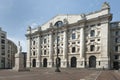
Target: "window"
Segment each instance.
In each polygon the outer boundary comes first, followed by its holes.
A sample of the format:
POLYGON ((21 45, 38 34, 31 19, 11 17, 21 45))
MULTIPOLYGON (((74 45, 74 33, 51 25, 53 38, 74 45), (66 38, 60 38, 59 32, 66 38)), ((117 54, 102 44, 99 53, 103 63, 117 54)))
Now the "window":
POLYGON ((58 49, 57 51, 58 55, 60 53, 60 49, 58 49))
POLYGON ((35 55, 35 51, 33 51, 33 55, 35 55))
POLYGON ((99 67, 100 65, 100 60, 99 62, 99 67))
POLYGON ((97 40, 100 41, 100 39, 97 40))
POLYGON ((114 55, 114 59, 119 59, 119 55, 114 55))
POLYGON ((76 52, 75 51, 75 47, 72 47, 72 53, 76 52))
POLYGON ((1 34, 1 38, 5 38, 5 34, 1 34))
POLYGON ((95 31, 93 30, 91 30, 90 35, 92 37, 96 36, 95 35, 95 31))
POLYGON ((118 42, 118 38, 115 38, 115 42, 117 43, 118 42))
POLYGON ((119 31, 116 31, 115 34, 117 37, 119 33, 119 31))
POLYGON ((115 51, 118 52, 118 46, 115 46, 115 51))
POLYGON ((5 49, 5 45, 3 45, 2 44, 1 49, 5 49))
POLYGON ((44 55, 46 55, 46 50, 44 50, 44 55))
POLYGON ((75 39, 76 37, 75 33, 72 33, 72 39, 75 39))
POLYGON ((3 40, 2 38, 1 43, 3 43, 4 45, 5 42, 4 38, 3 40))
POLYGON ((101 26, 101 23, 98 23, 97 26, 101 26))
POLYGON ((95 46, 93 45, 90 46, 90 51, 94 51, 95 50, 95 46))
POLYGON ((44 39, 44 43, 46 43, 46 39, 44 39))
POLYGON ((59 27, 63 26, 63 22, 61 21, 59 21, 55 23, 56 28, 57 27, 59 27))
POLYGON ((58 43, 60 40, 60 36, 58 36, 57 39, 58 43))
POLYGON ((33 41, 33 45, 35 45, 35 41, 33 41))

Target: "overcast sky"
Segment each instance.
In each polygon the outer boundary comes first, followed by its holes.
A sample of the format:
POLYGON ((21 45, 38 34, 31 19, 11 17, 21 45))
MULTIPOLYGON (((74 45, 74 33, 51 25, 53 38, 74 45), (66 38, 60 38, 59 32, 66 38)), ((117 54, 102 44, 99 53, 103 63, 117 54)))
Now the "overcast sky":
MULTIPOLYGON (((2 27, 2 30, 6 31, 8 39, 12 40, 13 41, 17 44, 18 41, 20 41, 22 45, 23 49, 23 51, 27 51, 26 44, 26 38, 25 36, 28 25, 31 25, 32 27, 36 27, 36 25, 40 25, 46 22, 58 14, 77 14, 88 13, 93 12, 97 10, 100 10, 101 6, 105 0, 5 0, 0 0, 0 27, 2 27)), ((111 8, 111 13, 113 13, 113 20, 111 21, 120 21, 120 0, 106 0, 110 4, 111 8)))

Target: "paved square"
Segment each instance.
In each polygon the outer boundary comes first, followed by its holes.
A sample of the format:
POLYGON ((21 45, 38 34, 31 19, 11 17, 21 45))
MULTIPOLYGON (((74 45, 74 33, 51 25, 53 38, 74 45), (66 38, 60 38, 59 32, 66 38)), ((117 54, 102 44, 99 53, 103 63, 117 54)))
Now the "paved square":
POLYGON ((61 69, 60 68, 61 72, 55 72, 55 68, 42 68, 38 69, 31 69, 31 71, 19 72, 18 72, 11 70, 0 70, 0 80, 119 80, 120 78, 120 74, 119 72, 111 71, 106 71, 108 70, 104 71, 97 70, 81 69, 74 69, 70 68, 66 69, 61 69))

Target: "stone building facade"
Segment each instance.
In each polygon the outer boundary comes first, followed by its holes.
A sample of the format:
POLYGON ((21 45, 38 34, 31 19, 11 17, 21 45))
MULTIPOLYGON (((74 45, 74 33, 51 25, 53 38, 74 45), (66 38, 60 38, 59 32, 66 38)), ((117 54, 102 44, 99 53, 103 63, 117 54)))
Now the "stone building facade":
MULTIPOLYGON (((110 12, 110 8, 109 4, 105 2, 102 6, 100 10, 88 14, 74 15, 60 15, 56 16, 46 23, 41 26, 37 26, 39 27, 33 29, 29 26, 27 30, 26 36, 27 38, 27 67, 55 67, 56 65, 56 56, 58 52, 59 60, 59 66, 63 68, 71 67, 82 68, 108 68, 106 69, 114 68, 114 65, 118 64, 114 62, 113 55, 115 58, 119 59, 118 56, 116 57, 115 54, 117 55, 118 53, 112 54, 116 51, 111 47, 118 45, 113 43, 115 41, 112 41, 114 37, 110 37, 112 36, 111 33, 114 33, 114 28, 112 25, 116 24, 113 22, 111 23, 112 18, 112 14, 110 12)), ((119 52, 119 48, 117 48, 118 50, 119 52)), ((118 30, 119 32, 119 29, 115 29, 118 30)))
POLYGON ((3 69, 8 68, 12 68, 14 65, 14 56, 17 51, 17 46, 13 43, 15 42, 10 41, 12 40, 7 39, 7 33, 6 32, 1 29, 3 28, 0 28, 0 70, 2 68, 3 69))

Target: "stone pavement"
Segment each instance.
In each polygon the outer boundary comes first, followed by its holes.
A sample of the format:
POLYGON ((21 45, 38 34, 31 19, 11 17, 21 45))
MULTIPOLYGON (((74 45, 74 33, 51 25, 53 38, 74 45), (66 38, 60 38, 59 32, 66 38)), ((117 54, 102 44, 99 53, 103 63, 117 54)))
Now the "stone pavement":
POLYGON ((0 70, 0 80, 120 80, 120 79, 119 76, 120 78, 120 72, 108 71, 91 70, 89 69, 77 69, 69 68, 65 69, 61 69, 60 68, 61 72, 55 72, 55 68, 40 68, 38 69, 34 68, 36 69, 31 69, 31 71, 19 72, 18 72, 11 70, 0 70), (112 75, 117 75, 117 78, 118 78, 119 78, 119 79, 118 79, 111 78, 113 77, 106 78, 107 75, 109 76, 112 75), (110 74, 110 75, 108 75, 109 73, 112 73, 110 74), (109 79, 110 78, 112 79, 109 79))

